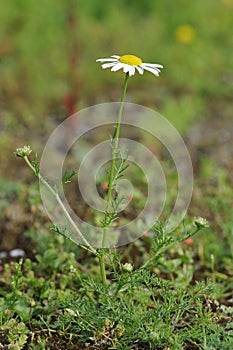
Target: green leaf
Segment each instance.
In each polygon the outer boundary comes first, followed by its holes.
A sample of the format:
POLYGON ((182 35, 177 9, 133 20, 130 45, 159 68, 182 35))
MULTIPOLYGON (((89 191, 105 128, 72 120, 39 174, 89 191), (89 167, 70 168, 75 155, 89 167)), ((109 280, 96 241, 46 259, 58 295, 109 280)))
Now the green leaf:
POLYGON ((65 184, 70 183, 73 176, 77 174, 76 173, 75 170, 72 169, 71 171, 65 170, 64 174, 63 175, 62 183, 65 184))

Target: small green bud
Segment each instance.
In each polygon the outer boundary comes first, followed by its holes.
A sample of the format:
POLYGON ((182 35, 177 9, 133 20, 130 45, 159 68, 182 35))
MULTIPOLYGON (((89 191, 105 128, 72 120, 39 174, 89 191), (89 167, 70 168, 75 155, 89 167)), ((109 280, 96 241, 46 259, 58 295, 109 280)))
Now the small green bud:
POLYGON ((132 272, 133 271, 133 267, 131 263, 125 263, 122 267, 125 272, 132 272))
POLYGON ((18 157, 25 158, 23 157, 29 156, 32 151, 30 147, 31 146, 24 146, 21 148, 17 148, 15 152, 15 155, 18 157))
POLYGON ((198 228, 207 228, 209 227, 209 223, 208 222, 205 218, 199 217, 194 217, 193 223, 195 227, 196 226, 198 228))

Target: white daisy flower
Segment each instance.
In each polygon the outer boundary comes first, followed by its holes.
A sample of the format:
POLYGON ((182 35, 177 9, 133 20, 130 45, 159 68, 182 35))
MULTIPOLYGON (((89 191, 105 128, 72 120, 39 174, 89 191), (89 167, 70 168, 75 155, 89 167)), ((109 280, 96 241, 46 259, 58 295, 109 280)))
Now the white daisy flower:
POLYGON ((142 62, 141 58, 138 57, 133 55, 125 55, 121 56, 115 55, 113 55, 109 58, 101 58, 96 60, 96 62, 100 62, 104 64, 101 65, 103 69, 110 68, 114 72, 123 69, 124 74, 125 73, 129 73, 129 77, 134 75, 137 70, 140 75, 144 74, 144 69, 152 73, 157 76, 159 76, 160 70, 163 66, 159 64, 146 63, 142 62))

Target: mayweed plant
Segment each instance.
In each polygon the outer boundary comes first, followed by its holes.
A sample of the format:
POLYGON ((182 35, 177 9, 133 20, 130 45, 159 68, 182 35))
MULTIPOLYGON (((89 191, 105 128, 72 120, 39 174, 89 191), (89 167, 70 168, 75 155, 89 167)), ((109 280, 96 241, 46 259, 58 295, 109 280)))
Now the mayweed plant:
MULTIPOLYGON (((100 62, 103 69, 110 68, 113 73, 122 69, 125 75, 116 124, 114 127, 114 132, 111 138, 111 156, 110 169, 108 173, 108 181, 106 187, 105 209, 103 218, 100 222, 103 230, 102 243, 101 248, 96 248, 90 243, 81 230, 74 221, 66 208, 59 195, 59 186, 51 186, 44 176, 41 175, 38 161, 36 156, 32 161, 30 158, 32 151, 29 145, 16 149, 15 155, 23 159, 39 180, 56 200, 57 204, 63 212, 66 218, 79 237, 82 243, 74 242, 87 251, 91 253, 99 259, 100 272, 102 283, 106 288, 107 282, 105 261, 107 255, 105 247, 105 243, 109 228, 117 222, 120 203, 120 199, 115 195, 117 182, 119 178, 123 176, 124 172, 128 166, 127 161, 127 157, 123 157, 119 148, 119 142, 122 119, 126 93, 129 80, 137 72, 142 76, 145 70, 158 77, 163 66, 159 64, 149 63, 144 63, 139 57, 132 55, 113 55, 109 58, 100 58, 95 61, 100 62), (121 160, 118 164, 117 159, 121 160)), ((145 238, 151 240, 152 250, 152 256, 141 268, 150 266, 156 258, 168 247, 172 244, 183 241, 187 239, 203 228, 208 227, 207 220, 197 217, 193 222, 195 229, 185 233, 182 237, 176 239, 166 233, 166 229, 158 219, 155 225, 147 232, 143 234, 145 238), (154 234, 150 235, 151 231, 154 234)), ((131 263, 123 263, 120 269, 123 273, 134 273, 135 269, 131 263)), ((71 173, 65 172, 63 179, 63 184, 70 182, 75 173, 73 170, 71 173)), ((71 238, 58 227, 53 225, 53 231, 64 235, 68 238, 71 238)))
MULTIPOLYGON (((118 118, 114 134, 112 138, 112 154, 110 172, 108 183, 108 188, 106 204, 105 215, 104 219, 102 222, 104 230, 103 239, 102 245, 104 246, 107 233, 107 229, 116 218, 117 216, 117 208, 112 212, 109 211, 110 206, 112 201, 112 195, 117 179, 115 175, 119 173, 115 166, 117 155, 118 157, 119 150, 118 146, 119 142, 120 131, 122 115, 125 98, 129 77, 133 76, 137 70, 139 74, 143 74, 144 70, 148 70, 158 77, 160 70, 159 68, 163 68, 163 66, 157 64, 143 63, 139 57, 132 55, 126 55, 120 56, 114 55, 109 58, 101 58, 96 61, 102 63, 102 69, 109 68, 114 72, 122 69, 125 74, 125 78, 121 98, 121 102, 118 115, 118 118)), ((105 285, 106 283, 106 275, 104 265, 104 251, 101 252, 100 259, 100 264, 102 279, 105 285)), ((127 169, 123 166, 123 170, 127 169)))

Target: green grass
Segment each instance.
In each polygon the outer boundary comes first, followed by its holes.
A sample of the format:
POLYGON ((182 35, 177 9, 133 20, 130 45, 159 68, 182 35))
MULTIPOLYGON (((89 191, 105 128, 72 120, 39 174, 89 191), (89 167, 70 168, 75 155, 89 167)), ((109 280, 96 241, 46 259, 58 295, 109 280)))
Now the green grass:
MULTIPOLYGON (((167 349, 230 349, 233 343, 232 332, 232 308, 230 302, 232 287, 232 258, 230 230, 231 214, 229 204, 232 198, 232 188, 226 186, 225 190, 228 194, 223 201, 219 195, 219 187, 212 188, 208 186, 205 192, 205 200, 202 205, 212 218, 210 228, 204 229, 194 236, 192 244, 182 242, 192 231, 191 219, 187 218, 173 233, 167 233, 165 225, 161 222, 149 233, 149 237, 142 238, 117 251, 108 251, 107 256, 107 272, 108 284, 105 288, 99 280, 98 261, 94 257, 73 245, 71 241, 46 230, 43 223, 37 223, 37 229, 26 232, 26 237, 34 242, 34 258, 4 265, 0 281, 0 343, 13 349, 55 349, 57 345, 69 349, 167 349), (124 262, 129 262, 135 267, 132 272, 125 271, 123 267, 124 262), (227 218, 222 222, 221 217, 227 218)), ((212 166, 211 162, 205 161, 202 171, 207 174, 201 181, 209 181, 207 168, 212 166)), ((198 194, 203 183, 198 182, 193 199, 199 203, 198 194)), ((34 201, 31 206, 39 208, 40 204, 34 201)), ((194 205, 190 208, 197 211, 201 209, 194 205)))
MULTIPOLYGON (((1 308, 0 317, 0 339, 3 344, 9 344, 16 349, 54 349, 57 342, 69 349, 80 349, 85 348, 94 349, 134 349, 138 346, 143 349, 164 349, 168 347, 172 349, 219 349, 220 343, 222 349, 230 349, 232 342, 231 320, 232 309, 219 302, 217 298, 223 298, 226 291, 221 285, 216 271, 211 271, 205 282, 193 282, 192 277, 196 269, 193 264, 196 249, 179 245, 169 249, 166 253, 159 256, 146 267, 140 267, 131 273, 122 271, 119 253, 109 253, 110 262, 108 278, 112 280, 106 288, 100 283, 95 271, 95 262, 86 257, 79 260, 79 250, 75 254, 70 251, 71 245, 57 237, 49 236, 48 232, 43 238, 47 243, 46 251, 38 242, 38 252, 35 262, 27 259, 14 265, 5 265, 1 282, 3 286, 0 299, 1 308), (163 275, 173 277, 168 279, 158 277, 163 275), (111 270, 114 262, 114 272, 111 270)), ((136 247, 142 251, 145 247, 145 242, 139 241, 136 247)), ((38 233, 34 232, 38 240, 38 233)))

